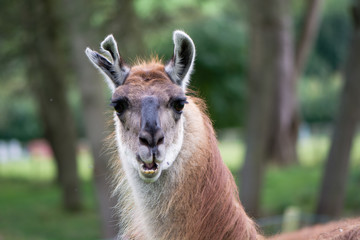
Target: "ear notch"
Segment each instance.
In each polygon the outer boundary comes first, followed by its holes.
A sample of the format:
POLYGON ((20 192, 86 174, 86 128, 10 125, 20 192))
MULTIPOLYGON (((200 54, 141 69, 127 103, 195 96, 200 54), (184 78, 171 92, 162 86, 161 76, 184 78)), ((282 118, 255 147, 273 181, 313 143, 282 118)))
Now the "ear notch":
POLYGON ((185 32, 178 30, 173 32, 174 52, 172 59, 169 62, 165 67, 165 70, 170 77, 172 81, 176 84, 180 86, 185 90, 190 80, 190 76, 192 72, 195 58, 195 46, 192 40, 185 32))
POLYGON ((123 84, 125 80, 129 73, 130 69, 124 62, 120 56, 118 49, 117 44, 113 36, 114 35, 110 35, 105 38, 100 47, 101 51, 107 54, 111 57, 112 62, 102 55, 97 52, 90 49, 91 48, 86 48, 85 52, 88 57, 95 67, 101 70, 101 72, 105 74, 107 82, 111 90, 114 91, 116 87, 117 87, 123 84))

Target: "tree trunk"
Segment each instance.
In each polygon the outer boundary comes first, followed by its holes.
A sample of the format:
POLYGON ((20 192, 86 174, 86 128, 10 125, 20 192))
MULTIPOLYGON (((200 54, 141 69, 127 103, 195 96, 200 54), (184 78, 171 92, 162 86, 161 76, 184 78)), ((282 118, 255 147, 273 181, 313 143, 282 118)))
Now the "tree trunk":
MULTIPOLYGON (((289 43, 287 39, 283 42, 288 42, 284 48, 287 53, 283 56, 286 58, 278 70, 284 73, 278 82, 278 89, 275 95, 276 102, 275 107, 276 114, 273 125, 272 136, 269 143, 269 160, 275 164, 284 165, 288 165, 297 162, 297 157, 296 146, 298 134, 299 121, 299 109, 296 95, 296 83, 302 72, 310 51, 316 38, 320 15, 322 0, 308 0, 304 12, 303 24, 297 45, 295 55, 294 54, 293 43, 289 43)), ((288 39, 292 38, 292 25, 290 6, 284 14, 283 18, 288 24, 284 25, 283 30, 288 39)))
POLYGON ((321 8, 324 0, 308 0, 304 11, 303 26, 302 25, 300 36, 296 46, 295 65, 293 73, 293 78, 295 82, 299 77, 303 71, 311 49, 315 41, 317 34, 320 21, 320 16, 321 8))
MULTIPOLYGON (((269 43, 271 46, 275 45, 279 46, 275 49, 277 52, 270 61, 274 61, 273 70, 276 73, 273 75, 275 84, 274 85, 275 89, 273 97, 275 102, 273 111, 274 111, 273 118, 268 118, 268 124, 272 125, 267 151, 266 162, 273 162, 280 165, 285 165, 293 163, 297 161, 296 146, 297 134, 299 118, 297 111, 296 86, 294 79, 292 77, 294 70, 294 53, 293 26, 291 10, 291 2, 275 0, 278 8, 271 11, 268 21, 272 21, 276 22, 272 29, 274 36, 273 40, 269 43)), ((271 59, 271 52, 269 52, 269 59, 271 59)), ((264 72, 264 75, 268 73, 264 72)))
POLYGON ((333 217, 339 217, 342 211, 343 207, 346 190, 346 184, 348 175, 348 171, 350 159, 350 154, 357 125, 360 120, 360 54, 360 0, 356 0, 352 9, 354 28, 350 44, 348 50, 348 57, 345 70, 345 81, 341 99, 337 122, 335 127, 331 145, 325 168, 319 199, 316 211, 318 215, 325 215, 333 217))
POLYGON ((105 149, 104 143, 105 138, 109 135, 109 131, 106 127, 106 121, 104 115, 106 111, 105 97, 103 94, 103 85, 100 76, 91 65, 85 55, 84 50, 87 45, 80 34, 72 35, 73 52, 75 72, 77 77, 80 88, 87 138, 89 142, 94 163, 94 181, 96 194, 102 225, 102 236, 105 238, 114 238, 118 232, 117 219, 115 208, 117 200, 111 197, 111 189, 110 182, 111 171, 109 168, 109 163, 112 157, 112 155, 109 149, 105 149))
POLYGON ((256 217, 259 213, 260 192, 264 170, 264 165, 269 159, 269 144, 270 143, 274 120, 278 113, 274 111, 276 102, 275 96, 280 86, 279 82, 285 82, 284 78, 288 79, 291 73, 293 64, 292 63, 293 56, 292 51, 291 24, 291 19, 289 16, 290 6, 290 2, 286 0, 273 0, 269 1, 253 0, 248 2, 250 22, 250 60, 248 78, 250 94, 249 97, 249 109, 248 113, 246 142, 247 146, 245 160, 241 175, 240 196, 246 210, 250 215, 256 217))
POLYGON ((116 199, 111 197, 111 188, 110 184, 111 176, 111 172, 109 164, 112 157, 111 151, 103 145, 105 144, 104 139, 109 135, 109 131, 106 127, 106 122, 104 115, 106 111, 105 98, 103 94, 103 85, 98 73, 93 68, 84 54, 84 51, 86 44, 80 35, 74 36, 73 34, 73 55, 76 62, 75 69, 78 81, 80 87, 84 118, 85 119, 86 133, 91 149, 91 153, 94 160, 94 179, 96 195, 98 202, 98 206, 102 224, 102 236, 105 238, 114 238, 118 232, 118 221, 115 208, 116 204, 116 199))
MULTIPOLYGON (((296 97, 296 83, 302 72, 306 61, 315 39, 318 27, 322 0, 308 0, 305 10, 304 22, 294 57, 294 60, 289 59, 293 57, 293 46, 288 45, 288 54, 285 54, 287 60, 284 59, 283 70, 283 77, 279 78, 278 87, 278 91, 276 94, 276 100, 275 109, 276 113, 273 131, 270 143, 270 161, 280 165, 288 165, 297 162, 297 157, 296 146, 298 134, 299 122, 299 109, 296 97), (290 66, 290 64, 294 64, 294 66, 290 66)), ((291 31, 291 26, 287 26, 284 30, 290 37, 291 31)), ((285 18, 290 18, 290 10, 288 10, 288 16, 285 18)), ((292 20, 286 20, 290 23, 292 20)))
POLYGON ((90 46, 94 38, 97 38, 96 46, 99 46, 98 31, 92 32, 92 36, 90 36, 90 28, 84 27, 88 21, 92 7, 88 4, 86 9, 82 8, 86 1, 79 1, 75 2, 67 0, 63 0, 66 19, 71 19, 71 22, 67 22, 67 32, 69 36, 71 51, 70 55, 73 68, 72 70, 77 78, 81 96, 81 100, 86 134, 94 163, 94 171, 93 173, 96 197, 98 205, 98 210, 101 221, 101 226, 102 238, 107 239, 114 239, 119 231, 118 220, 115 207, 117 202, 111 195, 112 188, 110 183, 111 179, 110 161, 113 153, 104 147, 106 137, 109 135, 110 130, 106 128, 105 112, 110 109, 104 95, 104 85, 99 74, 91 65, 84 52, 87 46, 90 46))
POLYGON ((79 210, 82 206, 76 158, 76 147, 77 143, 75 126, 71 110, 66 98, 66 81, 63 77, 67 74, 64 62, 64 49, 61 42, 63 39, 59 31, 61 25, 55 13, 56 5, 56 1, 46 0, 35 1, 29 2, 24 9, 26 16, 27 37, 25 45, 28 52, 28 66, 29 84, 33 92, 38 105, 38 110, 44 125, 45 136, 52 148, 57 165, 58 179, 63 191, 63 200, 65 208, 69 210, 79 210))
POLYGON ((287 165, 297 161, 296 144, 298 132, 299 116, 296 95, 296 80, 303 69, 304 64, 315 37, 321 0, 309 0, 306 9, 303 28, 297 50, 297 55, 294 54, 294 45, 292 27, 291 2, 284 0, 270 0, 266 1, 254 0, 248 1, 250 24, 250 40, 249 95, 249 109, 247 122, 246 151, 245 161, 241 176, 241 198, 247 211, 254 216, 258 216, 259 210, 260 192, 264 170, 264 164, 271 162, 282 165, 287 165))

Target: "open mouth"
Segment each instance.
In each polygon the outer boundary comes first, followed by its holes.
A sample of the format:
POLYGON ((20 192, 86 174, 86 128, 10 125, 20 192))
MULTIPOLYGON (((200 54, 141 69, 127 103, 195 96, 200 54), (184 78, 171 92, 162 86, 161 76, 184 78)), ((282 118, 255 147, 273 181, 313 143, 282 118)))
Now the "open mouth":
POLYGON ((141 159, 139 155, 137 155, 137 159, 139 166, 138 171, 141 179, 148 183, 150 183, 154 182, 158 179, 161 174, 161 167, 159 163, 158 164, 154 155, 151 162, 146 162, 141 159))
POLYGON ((142 162, 140 166, 140 170, 142 174, 146 177, 150 177, 149 178, 153 177, 159 172, 158 165, 154 160, 150 163, 148 163, 142 162))

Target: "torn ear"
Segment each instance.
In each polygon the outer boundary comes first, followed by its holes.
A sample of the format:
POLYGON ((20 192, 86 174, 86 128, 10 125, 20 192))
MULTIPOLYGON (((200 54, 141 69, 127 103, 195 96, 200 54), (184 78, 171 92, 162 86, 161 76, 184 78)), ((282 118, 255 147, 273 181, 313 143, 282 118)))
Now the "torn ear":
POLYGON ((173 32, 174 52, 173 57, 165 67, 165 70, 170 77, 172 81, 176 84, 180 86, 185 90, 190 80, 190 76, 192 72, 194 63, 195 55, 195 46, 192 40, 185 32, 177 30, 173 32))
POLYGON ((120 56, 118 50, 116 42, 113 35, 108 35, 101 44, 101 49, 104 53, 108 53, 111 56, 112 62, 102 55, 97 52, 87 48, 85 52, 88 57, 93 64, 105 74, 108 84, 112 91, 117 87, 123 84, 125 80, 129 73, 130 69, 124 62, 120 56))

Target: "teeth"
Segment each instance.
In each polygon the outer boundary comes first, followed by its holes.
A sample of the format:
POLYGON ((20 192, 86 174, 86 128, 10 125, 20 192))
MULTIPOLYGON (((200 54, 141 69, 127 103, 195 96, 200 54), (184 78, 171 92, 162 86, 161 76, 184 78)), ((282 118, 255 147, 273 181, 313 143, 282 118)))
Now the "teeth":
POLYGON ((141 168, 141 172, 145 174, 150 175, 154 174, 158 171, 157 167, 156 169, 144 169, 144 165, 142 165, 141 168))

